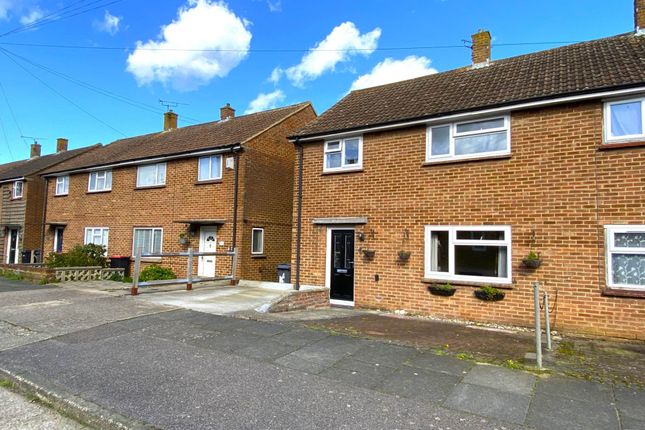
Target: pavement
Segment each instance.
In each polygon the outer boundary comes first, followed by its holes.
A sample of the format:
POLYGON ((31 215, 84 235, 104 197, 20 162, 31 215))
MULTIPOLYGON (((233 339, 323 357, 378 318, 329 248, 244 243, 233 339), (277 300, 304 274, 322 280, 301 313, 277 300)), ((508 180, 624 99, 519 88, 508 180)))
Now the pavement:
MULTIPOLYGON (((645 391, 561 376, 541 375, 439 355, 435 351, 390 343, 380 340, 337 335, 331 331, 306 327, 302 321, 286 319, 271 322, 242 319, 156 305, 135 298, 96 293, 58 288, 0 293, 0 321, 48 330, 44 338, 12 346, 0 342, 0 369, 28 380, 43 381, 123 416, 161 428, 173 429, 194 428, 242 429, 247 428, 337 428, 548 429, 645 429, 645 391), (45 314, 27 316, 15 310, 29 300, 39 304, 65 299, 70 303, 40 308, 45 314), (80 309, 85 309, 85 325, 73 328, 67 315, 79 316, 80 309), (57 332, 49 328, 64 323, 57 332)), ((13 336, 0 331, 0 341, 13 336)))
POLYGON ((75 421, 60 415, 60 414, 36 402, 27 400, 20 395, 0 387, 0 403, 2 406, 2 411, 0 414, 0 429, 7 429, 36 430, 46 429, 69 430, 79 430, 88 428, 75 421))

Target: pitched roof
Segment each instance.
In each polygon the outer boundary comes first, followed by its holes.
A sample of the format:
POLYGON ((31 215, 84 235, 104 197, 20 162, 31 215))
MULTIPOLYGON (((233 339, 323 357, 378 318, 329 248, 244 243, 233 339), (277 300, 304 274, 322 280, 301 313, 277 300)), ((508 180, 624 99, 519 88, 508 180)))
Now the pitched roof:
POLYGON ((645 82, 645 36, 629 33, 490 62, 488 66, 479 68, 467 67, 376 87, 354 91, 296 133, 295 137, 311 137, 333 132, 344 131, 417 119, 424 119, 469 111, 597 91, 642 86, 645 82))
POLYGON ((311 104, 306 102, 289 106, 236 117, 227 120, 211 122, 118 140, 82 156, 48 169, 45 174, 102 166, 122 162, 150 159, 156 157, 178 155, 202 150, 215 149, 243 143, 257 134, 311 104))
POLYGON ((77 156, 90 153, 101 145, 94 145, 92 146, 50 154, 0 165, 0 181, 5 181, 13 179, 20 178, 39 173, 44 170, 52 167, 58 164, 72 159, 77 156))

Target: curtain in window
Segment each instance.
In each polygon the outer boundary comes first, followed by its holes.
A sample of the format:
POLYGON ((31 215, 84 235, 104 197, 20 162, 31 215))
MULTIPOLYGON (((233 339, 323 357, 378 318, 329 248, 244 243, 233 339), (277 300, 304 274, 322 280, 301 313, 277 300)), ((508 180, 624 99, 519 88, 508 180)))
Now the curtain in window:
POLYGON ((611 134, 614 136, 618 136, 639 135, 643 133, 642 115, 641 111, 642 107, 640 102, 632 102, 630 103, 613 104, 610 109, 611 113, 611 134))
POLYGON ((616 284, 629 285, 636 285, 645 286, 645 254, 613 254, 612 259, 613 282, 616 284))

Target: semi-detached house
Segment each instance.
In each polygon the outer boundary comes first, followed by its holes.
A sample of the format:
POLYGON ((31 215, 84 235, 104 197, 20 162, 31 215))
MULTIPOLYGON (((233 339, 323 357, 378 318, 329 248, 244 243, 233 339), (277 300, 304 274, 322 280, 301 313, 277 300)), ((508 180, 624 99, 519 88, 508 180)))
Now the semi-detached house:
MULTIPOLYGON (((46 171, 47 192, 45 252, 63 252, 78 244, 91 243, 106 246, 108 256, 133 256, 140 248, 144 263, 156 263, 173 268, 179 276, 185 276, 187 259, 146 257, 147 254, 186 252, 188 247, 205 252, 224 252, 237 248, 239 257, 236 278, 276 281, 276 265, 289 261, 291 250, 293 167, 296 151, 286 138, 316 116, 310 102, 236 117, 234 109, 227 105, 220 109, 220 120, 197 125, 177 128, 177 113, 167 112, 164 118, 164 131, 120 140, 46 171)), ((203 256, 196 259, 195 274, 210 277, 230 274, 232 260, 226 257, 203 256)))
POLYGON ((490 33, 482 31, 473 36, 472 65, 411 80, 351 92, 338 103, 291 137, 299 152, 296 175, 292 264, 297 285, 327 286, 333 303, 366 308, 400 310, 454 319, 529 326, 533 323, 533 281, 550 293, 554 326, 565 331, 631 338, 645 339, 645 33, 645 1, 638 0, 635 32, 500 60, 490 58, 490 33), (473 290, 486 284, 505 290, 506 298, 499 302, 484 302, 474 297, 473 290), (458 288, 453 297, 432 296, 427 289, 430 285, 449 283, 458 288), (540 257, 541 267, 532 268, 522 261, 532 251, 540 257))

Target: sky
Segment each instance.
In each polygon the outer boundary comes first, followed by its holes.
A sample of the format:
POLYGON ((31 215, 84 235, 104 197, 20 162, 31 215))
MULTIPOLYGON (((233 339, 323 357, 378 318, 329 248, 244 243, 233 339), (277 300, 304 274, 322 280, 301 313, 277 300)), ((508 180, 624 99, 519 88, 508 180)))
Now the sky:
POLYGON ((41 144, 43 155, 55 152, 56 137, 69 138, 71 149, 159 131, 163 129, 164 100, 179 116, 179 126, 218 120, 220 107, 229 102, 238 115, 310 100, 319 115, 352 90, 454 69, 471 63, 470 36, 481 28, 491 31, 493 60, 633 31, 633 0, 381 0, 0 0, 0 163, 27 158, 34 138, 41 144))

